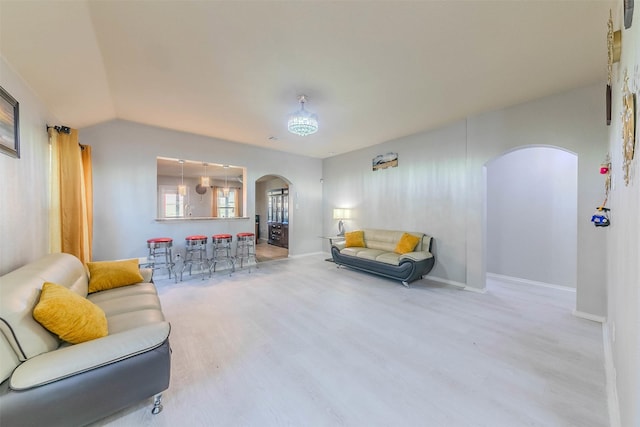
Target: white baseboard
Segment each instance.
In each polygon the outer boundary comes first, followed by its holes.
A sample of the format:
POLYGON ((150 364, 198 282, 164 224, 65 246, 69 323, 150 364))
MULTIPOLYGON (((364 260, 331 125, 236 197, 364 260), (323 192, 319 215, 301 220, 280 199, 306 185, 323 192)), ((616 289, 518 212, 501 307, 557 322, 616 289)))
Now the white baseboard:
POLYGON ((317 251, 319 252, 314 252, 304 253, 292 255, 289 252, 288 258, 301 258, 311 256, 320 255, 324 255, 325 253, 321 251, 317 251))
POLYGON ((571 287, 530 280, 516 277, 503 275, 494 273, 487 273, 485 277, 513 284, 539 286, 544 287, 576 293, 576 289, 571 287))
POLYGON ((480 293, 485 293, 487 289, 480 289, 468 286, 464 283, 438 277, 429 275, 423 279, 454 286, 468 291, 480 293))
POLYGON ((617 392, 617 375, 613 360, 612 344, 609 333, 608 323, 604 322, 602 325, 604 350, 604 360, 606 380, 607 401, 609 414, 610 426, 613 427, 621 427, 621 423, 618 397, 617 392))
POLYGON ((572 314, 577 317, 605 324, 606 319, 605 317, 596 315, 576 310, 572 310, 572 314))

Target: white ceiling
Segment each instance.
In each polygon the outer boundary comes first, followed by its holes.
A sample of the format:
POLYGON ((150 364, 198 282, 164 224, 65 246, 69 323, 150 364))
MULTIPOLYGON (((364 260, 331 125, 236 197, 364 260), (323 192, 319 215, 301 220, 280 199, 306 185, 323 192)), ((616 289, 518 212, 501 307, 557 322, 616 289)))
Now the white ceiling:
POLYGON ((0 52, 63 125, 80 128, 117 118, 320 158, 339 154, 433 128, 483 112, 606 80, 606 25, 610 9, 622 3, 607 0, 537 1, 279 1, 12 1, 0 0, 0 52), (298 108, 298 94, 308 94, 307 109, 319 115, 320 132, 303 138, 286 133, 286 116, 298 108))

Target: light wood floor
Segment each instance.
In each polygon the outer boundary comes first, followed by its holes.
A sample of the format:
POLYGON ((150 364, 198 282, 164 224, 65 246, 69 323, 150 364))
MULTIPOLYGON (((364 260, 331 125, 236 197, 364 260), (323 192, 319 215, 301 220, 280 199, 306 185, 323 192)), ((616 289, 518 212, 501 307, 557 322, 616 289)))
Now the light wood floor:
POLYGON ((171 342, 173 350, 171 387, 164 394, 164 411, 156 417, 150 414, 151 400, 144 401, 96 424, 116 426, 474 426, 500 427, 529 426, 608 426, 601 324, 571 316, 575 294, 561 290, 491 282, 485 295, 423 280, 404 288, 400 283, 335 266, 324 261, 325 256, 316 255, 259 264, 259 269, 238 271, 231 277, 222 272, 203 282, 198 276, 177 284, 165 279, 157 282, 166 317, 172 324, 171 342))
POLYGON ((255 248, 257 260, 263 262, 267 261, 276 260, 288 257, 288 249, 269 244, 265 241, 259 241, 255 248))

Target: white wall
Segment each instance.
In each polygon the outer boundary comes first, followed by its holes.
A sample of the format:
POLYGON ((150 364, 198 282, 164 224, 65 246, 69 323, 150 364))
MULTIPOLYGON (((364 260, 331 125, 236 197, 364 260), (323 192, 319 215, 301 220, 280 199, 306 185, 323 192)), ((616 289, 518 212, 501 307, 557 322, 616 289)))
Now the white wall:
POLYGON ((476 287, 484 286, 484 274, 486 247, 485 211, 486 177, 482 167, 489 161, 517 147, 536 145, 552 145, 576 153, 578 157, 578 243, 576 312, 599 316, 604 316, 606 312, 605 257, 603 253, 604 242, 601 230, 596 229, 590 221, 594 208, 602 203, 603 189, 599 168, 605 154, 606 127, 604 121, 603 88, 598 85, 556 95, 513 107, 472 117, 468 121, 468 138, 467 167, 468 177, 467 268, 467 284, 476 287))
POLYGON ((509 152, 487 164, 487 272, 532 281, 575 288, 577 277, 577 155, 551 147, 528 147, 509 152))
POLYGON ((430 276, 480 289, 485 288, 486 264, 486 184, 485 165, 491 160, 518 147, 536 145, 556 146, 576 153, 578 157, 578 235, 577 311, 603 317, 606 309, 605 281, 602 234, 589 222, 594 209, 602 202, 602 183, 598 170, 606 149, 602 86, 598 85, 560 94, 524 104, 475 116, 440 129, 406 137, 325 160, 323 168, 324 186, 324 233, 330 236, 335 226, 330 214, 333 207, 354 207, 356 218, 346 222, 347 229, 370 227, 421 231, 435 236, 436 265, 430 276), (390 151, 399 153, 399 167, 371 172, 371 158, 390 151))
POLYGON ((30 89, 6 62, 0 56, 0 85, 19 102, 20 154, 19 160, 0 153, 0 234, 0 276, 46 254, 49 246, 48 196, 49 192, 49 149, 46 128, 47 122, 53 125, 57 124, 54 118, 30 89))
POLYGON ((174 246, 183 247, 186 235, 197 234, 235 233, 245 231, 253 231, 255 227, 255 179, 265 175, 277 175, 289 178, 299 198, 296 206, 290 210, 290 254, 295 255, 320 251, 322 191, 320 182, 321 160, 289 154, 211 138, 117 120, 79 130, 81 142, 92 146, 94 182, 94 259, 98 260, 144 256, 146 252, 146 240, 151 237, 167 236, 174 239, 174 246), (247 202, 244 219, 212 219, 208 220, 156 221, 156 156, 173 158, 202 159, 211 162, 243 166, 247 168, 247 202))
MULTIPOLYGON (((465 122, 458 122, 445 128, 414 135, 324 160, 324 232, 326 236, 336 235, 337 221, 332 219, 332 208, 352 208, 352 218, 344 222, 346 231, 364 228, 377 228, 423 232, 434 237, 434 251, 436 255, 436 263, 431 275, 461 284, 465 283, 465 183, 466 179, 465 164, 465 122), (372 158, 388 152, 398 152, 398 167, 372 171, 372 158)), ((324 248, 328 252, 328 242, 324 248)))
MULTIPOLYGON (((622 29, 622 50, 620 63, 614 64, 614 76, 612 84, 612 121, 608 131, 609 151, 612 161, 612 188, 608 205, 611 209, 611 225, 600 231, 602 239, 606 239, 607 255, 607 284, 608 316, 606 325, 607 331, 607 348, 612 349, 614 366, 617 373, 617 392, 619 403, 621 426, 640 426, 640 233, 640 147, 638 141, 639 130, 636 126, 636 151, 632 166, 632 181, 627 187, 623 181, 622 160, 621 115, 623 78, 625 70, 630 74, 630 88, 636 95, 636 109, 640 95, 640 73, 638 69, 640 62, 640 17, 637 7, 632 27, 625 31, 622 22, 622 1, 617 1, 614 11, 614 29, 622 29)), ((635 124, 639 123, 637 110, 635 124)))

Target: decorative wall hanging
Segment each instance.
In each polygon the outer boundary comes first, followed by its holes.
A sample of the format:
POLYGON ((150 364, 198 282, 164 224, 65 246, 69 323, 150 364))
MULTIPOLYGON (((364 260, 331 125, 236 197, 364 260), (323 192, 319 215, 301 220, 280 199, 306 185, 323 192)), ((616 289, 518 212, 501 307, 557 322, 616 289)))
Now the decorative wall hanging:
POLYGON ((608 212, 611 210, 600 205, 600 207, 596 208, 596 211, 592 217, 591 220, 596 227, 605 227, 610 225, 610 220, 608 214, 608 212))
POLYGON ((372 168, 374 172, 380 169, 385 169, 391 167, 398 167, 398 153, 389 152, 383 155, 379 155, 372 159, 372 168))
POLYGON ((601 206, 597 207, 594 214, 592 215, 591 220, 596 227, 605 227, 610 225, 610 220, 608 214, 609 210, 606 206, 611 185, 610 168, 611 166, 610 157, 608 153, 605 159, 600 166, 600 174, 605 175, 605 198, 601 206))
POLYGON ((628 76, 626 70, 625 71, 624 84, 622 94, 623 107, 621 116, 622 122, 622 137, 623 159, 623 168, 625 185, 628 186, 631 178, 630 170, 632 161, 634 157, 635 145, 635 94, 630 91, 628 85, 628 76))
POLYGON ((20 158, 19 129, 19 103, 10 94, 0 87, 0 152, 16 158, 20 158))
POLYGON ((611 120, 611 86, 613 70, 613 64, 620 61, 621 49, 621 30, 613 32, 613 24, 612 13, 610 9, 610 14, 608 22, 607 42, 608 56, 608 71, 607 76, 606 99, 606 124, 610 126, 611 120))

